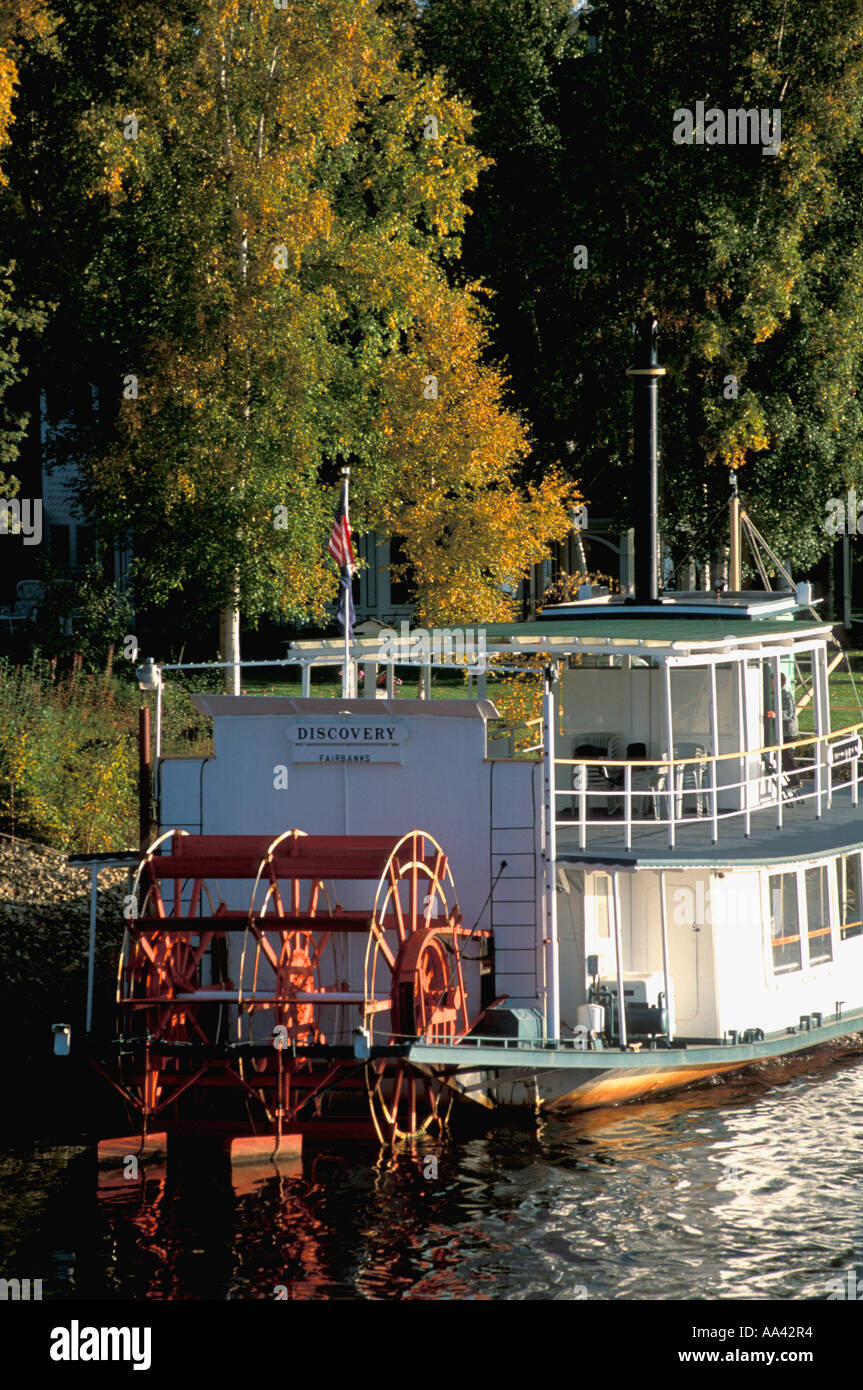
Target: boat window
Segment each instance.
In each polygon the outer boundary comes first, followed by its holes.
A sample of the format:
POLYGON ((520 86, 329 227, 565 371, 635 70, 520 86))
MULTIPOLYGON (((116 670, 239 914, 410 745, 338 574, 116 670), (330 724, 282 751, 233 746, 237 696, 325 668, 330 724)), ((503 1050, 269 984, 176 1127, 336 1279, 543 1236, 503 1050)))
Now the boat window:
POLYGON ((594 894, 596 933, 598 939, 607 939, 611 937, 610 918, 610 881, 608 875, 594 875, 595 890, 594 894))
POLYGON ((810 965, 832 960, 832 945, 829 908, 829 891, 826 865, 805 870, 805 889, 806 895, 808 952, 810 965))
POLYGON ((838 857, 836 861, 837 893, 839 908, 840 940, 863 934, 863 923, 861 911, 861 876, 860 855, 856 853, 838 857))
POLYGON ((769 876, 771 937, 773 952, 773 962, 774 974, 802 969, 800 930, 797 891, 797 877, 794 872, 769 876))

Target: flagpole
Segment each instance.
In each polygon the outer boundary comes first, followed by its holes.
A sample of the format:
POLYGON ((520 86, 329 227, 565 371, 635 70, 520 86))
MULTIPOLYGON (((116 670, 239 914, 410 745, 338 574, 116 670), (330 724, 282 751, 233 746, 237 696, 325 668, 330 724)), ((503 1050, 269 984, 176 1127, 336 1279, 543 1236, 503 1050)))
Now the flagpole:
MULTIPOLYGON (((347 593, 344 597, 344 612, 345 616, 344 631, 344 653, 342 687, 342 698, 350 698, 350 628, 349 617, 350 607, 347 593)), ((350 466, 343 466, 341 471, 344 482, 344 509, 345 519, 349 526, 349 488, 350 466)), ((351 581, 351 574, 350 565, 347 565, 347 572, 348 585, 351 581)))

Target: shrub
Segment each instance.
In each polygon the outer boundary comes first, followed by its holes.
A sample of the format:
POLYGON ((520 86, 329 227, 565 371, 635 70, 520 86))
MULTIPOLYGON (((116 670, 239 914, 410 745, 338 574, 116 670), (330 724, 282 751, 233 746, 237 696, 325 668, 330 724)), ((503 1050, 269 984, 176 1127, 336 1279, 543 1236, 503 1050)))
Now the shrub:
POLYGON ((135 842, 135 795, 137 768, 133 691, 108 675, 84 674, 78 661, 67 675, 57 676, 56 664, 36 655, 27 666, 13 666, 7 661, 0 662, 0 822, 7 831, 62 849, 88 853, 127 847, 135 842))
MULTIPOLYGON (((49 661, 37 654, 27 665, 14 665, 7 659, 0 659, 0 829, 68 852, 91 853, 130 848, 137 844, 138 710, 141 698, 131 671, 112 674, 110 666, 100 674, 85 672, 80 656, 73 656, 71 671, 60 674, 56 659, 49 661)), ((174 677, 164 687, 162 753, 211 753, 211 722, 192 706, 190 684, 174 677)), ((196 688, 216 680, 195 681, 196 688)))

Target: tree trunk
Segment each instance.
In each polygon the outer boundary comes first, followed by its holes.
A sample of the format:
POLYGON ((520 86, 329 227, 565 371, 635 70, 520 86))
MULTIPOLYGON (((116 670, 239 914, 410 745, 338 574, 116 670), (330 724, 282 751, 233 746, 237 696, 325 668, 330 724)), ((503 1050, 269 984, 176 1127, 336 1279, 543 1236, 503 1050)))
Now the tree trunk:
POLYGON ((236 604, 229 604, 219 609, 219 646, 221 654, 221 660, 236 663, 224 669, 224 690, 226 694, 240 695, 240 613, 236 604))
MULTIPOLYGON (((228 45, 222 44, 219 80, 225 114, 224 155, 230 175, 239 278, 242 286, 246 286, 248 262, 248 233, 235 183, 234 138, 234 124, 228 97, 227 73, 228 57, 233 41, 233 28, 230 29, 228 45)), ((219 610, 219 642, 222 660, 235 663, 224 669, 224 689, 227 694, 240 695, 240 594, 239 571, 234 569, 232 602, 219 610)), ((243 406, 243 416, 248 423, 250 413, 250 381, 247 376, 243 406)), ((259 160, 263 136, 262 115, 258 131, 259 160)), ((274 53, 270 74, 274 68, 276 55, 274 53)), ((242 492, 243 484, 241 479, 240 486, 242 492)))

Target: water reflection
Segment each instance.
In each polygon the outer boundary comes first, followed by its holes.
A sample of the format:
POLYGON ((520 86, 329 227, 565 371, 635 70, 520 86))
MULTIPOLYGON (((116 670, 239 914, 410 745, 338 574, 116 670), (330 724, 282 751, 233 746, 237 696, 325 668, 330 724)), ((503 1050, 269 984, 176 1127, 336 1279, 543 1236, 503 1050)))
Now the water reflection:
POLYGON ((825 1298, 827 1280, 863 1263, 863 1058, 820 1069, 801 1067, 780 1086, 741 1081, 680 1098, 546 1123, 538 1134, 499 1130, 471 1139, 424 1142, 388 1161, 373 1148, 308 1149, 301 1164, 285 1173, 249 1173, 232 1188, 228 1174, 209 1163, 146 1171, 138 1184, 116 1178, 98 1189, 90 1156, 57 1150, 5 1155, 2 1221, 3 1238, 25 1274, 45 1279, 44 1297, 115 1299, 612 1299, 825 1298))

